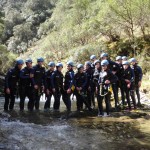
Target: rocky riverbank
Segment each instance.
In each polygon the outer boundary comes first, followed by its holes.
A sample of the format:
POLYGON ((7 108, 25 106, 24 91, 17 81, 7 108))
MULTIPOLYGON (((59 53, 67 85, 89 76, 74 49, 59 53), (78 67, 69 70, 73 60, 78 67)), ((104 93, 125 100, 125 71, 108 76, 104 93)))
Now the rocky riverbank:
MULTIPOLYGON (((135 111, 127 112, 128 111, 113 112, 110 117, 97 118, 97 110, 91 113, 87 111, 82 112, 78 113, 75 110, 75 106, 73 106, 73 112, 68 114, 64 110, 65 108, 63 103, 61 106, 61 113, 51 111, 45 112, 42 110, 43 108, 44 101, 41 102, 41 111, 37 112, 28 112, 27 110, 24 112, 19 112, 18 101, 17 101, 15 106, 16 110, 8 113, 3 112, 3 108, 4 98, 1 98, 0 109, 0 149, 9 150, 27 150, 34 149, 38 150, 61 149, 65 150, 76 149, 87 149, 100 150, 98 149, 107 150, 114 150, 118 149, 127 150, 150 150, 150 130, 149 126, 150 122, 150 100, 145 97, 144 94, 141 94, 141 102, 143 103, 143 107, 135 111)), ((75 105, 75 102, 72 103, 75 105)))

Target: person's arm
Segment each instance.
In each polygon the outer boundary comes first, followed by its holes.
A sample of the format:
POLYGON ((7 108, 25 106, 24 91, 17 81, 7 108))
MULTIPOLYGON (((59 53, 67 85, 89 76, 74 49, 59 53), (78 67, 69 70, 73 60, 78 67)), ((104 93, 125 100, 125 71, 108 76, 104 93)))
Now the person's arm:
POLYGON ((86 88, 87 84, 87 74, 85 72, 85 76, 84 74, 85 78, 85 80, 81 88, 84 89, 86 88))
POLYGON ((74 86, 77 87, 76 78, 76 73, 74 76, 74 86))
POLYGON ((71 88, 74 83, 74 72, 72 72, 74 71, 70 72, 70 76, 71 78, 69 88, 71 88))
POLYGON ((46 90, 48 88, 48 84, 52 84, 51 83, 47 83, 47 79, 48 73, 46 71, 45 75, 45 79, 44 84, 46 90))
POLYGON ((46 83, 44 82, 46 82, 45 77, 45 72, 46 74, 45 68, 43 68, 44 74, 43 72, 42 80, 42 84, 44 87, 46 83))
POLYGON ((139 81, 143 81, 142 80, 143 75, 141 67, 138 67, 139 79, 139 81))
POLYGON ((53 90, 55 87, 54 80, 55 76, 55 72, 53 72, 51 76, 51 86, 53 90))
POLYGON ((34 78, 35 68, 32 68, 30 73, 32 77, 31 80, 33 85, 36 85, 34 78))
POLYGON ((6 88, 10 88, 9 85, 9 78, 11 77, 12 73, 12 69, 10 69, 7 73, 5 79, 5 86, 6 88))
POLYGON ((139 76, 139 80, 138 85, 140 88, 142 81, 142 79, 143 75, 141 67, 138 67, 139 76))
POLYGON ((131 73, 131 77, 130 82, 134 82, 135 81, 135 77, 134 70, 130 68, 131 73))

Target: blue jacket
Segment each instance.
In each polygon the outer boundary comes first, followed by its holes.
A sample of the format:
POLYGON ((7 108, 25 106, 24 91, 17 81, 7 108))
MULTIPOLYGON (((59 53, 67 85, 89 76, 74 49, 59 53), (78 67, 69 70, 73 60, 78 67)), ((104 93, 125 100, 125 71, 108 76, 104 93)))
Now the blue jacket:
POLYGON ((18 82, 19 85, 19 79, 20 71, 18 67, 16 65, 15 67, 9 70, 6 75, 5 80, 5 88, 15 88, 18 82))
POLYGON ((56 70, 52 73, 51 80, 51 87, 57 89, 62 89, 63 87, 63 74, 57 70, 56 70))
POLYGON ((77 72, 75 75, 74 79, 75 87, 80 87, 83 89, 81 90, 86 90, 87 84, 87 74, 85 73, 81 73, 77 72))
POLYGON ((30 77, 31 71, 32 73, 32 68, 28 68, 27 67, 23 68, 20 72, 20 85, 24 87, 25 86, 31 86, 32 85, 32 81, 30 77))
POLYGON ((64 89, 66 90, 72 87, 73 84, 74 86, 74 71, 72 70, 68 71, 67 71, 64 78, 65 78, 64 83, 64 89))
POLYGON ((45 74, 45 89, 51 89, 52 85, 51 86, 51 81, 52 75, 54 71, 47 70, 45 74))
POLYGON ((130 81, 132 83, 134 83, 135 79, 135 76, 133 71, 130 66, 125 70, 124 69, 123 76, 124 83, 126 79, 130 81))
POLYGON ((135 76, 135 84, 139 84, 137 83, 142 80, 142 77, 143 75, 141 67, 135 64, 136 65, 134 65, 131 67, 134 72, 135 76))
POLYGON ((43 86, 45 83, 45 68, 43 67, 39 67, 41 66, 37 65, 35 66, 34 66, 31 72, 32 75, 33 73, 34 77, 32 79, 32 84, 35 85, 43 86))

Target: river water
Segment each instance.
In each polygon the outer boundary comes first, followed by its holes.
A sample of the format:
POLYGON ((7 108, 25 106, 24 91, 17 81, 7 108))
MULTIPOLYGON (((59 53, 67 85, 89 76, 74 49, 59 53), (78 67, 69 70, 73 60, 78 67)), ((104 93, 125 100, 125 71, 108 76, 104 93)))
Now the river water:
MULTIPOLYGON (((125 150, 129 149, 134 150, 145 150, 150 149, 150 144, 149 115, 149 109, 143 111, 130 113, 126 112, 113 113, 111 117, 97 118, 97 112, 90 113, 87 111, 79 113, 75 112, 75 106, 73 106, 74 109, 72 113, 69 114, 64 111, 65 107, 63 103, 61 103, 61 108, 60 113, 51 111, 47 112, 43 111, 44 100, 41 100, 40 106, 41 110, 38 112, 29 112, 26 110, 23 112, 19 112, 19 102, 17 99, 15 106, 15 111, 9 112, 7 113, 3 111, 4 98, 0 97, 0 149, 7 150, 125 150)), ((72 103, 75 105, 75 102, 72 103)))

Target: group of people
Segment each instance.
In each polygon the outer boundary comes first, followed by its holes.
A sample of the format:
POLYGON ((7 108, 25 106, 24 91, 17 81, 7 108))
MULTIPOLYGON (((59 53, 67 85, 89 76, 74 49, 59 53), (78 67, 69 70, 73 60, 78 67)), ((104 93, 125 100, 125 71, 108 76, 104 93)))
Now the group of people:
POLYGON ((139 89, 141 85, 142 77, 142 69, 139 67, 136 59, 132 58, 128 60, 126 56, 117 56, 115 61, 111 61, 107 53, 103 53, 100 55, 100 59, 93 55, 90 56, 90 60, 85 62, 84 64, 78 64, 76 67, 78 71, 74 72, 74 68, 75 66, 73 61, 68 61, 66 65, 67 65, 67 70, 64 76, 62 72, 63 66, 62 62, 55 63, 51 61, 48 65, 49 67, 47 71, 43 65, 44 59, 41 57, 37 59, 37 64, 34 66, 32 66, 32 59, 29 58, 25 60, 26 67, 22 68, 24 63, 22 59, 17 60, 15 66, 8 71, 5 80, 5 97, 4 110, 6 111, 14 109, 14 105, 16 96, 19 95, 20 97, 20 111, 24 111, 25 98, 28 97, 29 101, 27 106, 29 111, 39 110, 40 100, 41 95, 44 93, 46 98, 45 101, 44 110, 49 110, 51 106, 51 99, 53 95, 54 99, 53 110, 58 112, 60 108, 60 103, 61 95, 63 101, 66 106, 67 111, 70 112, 72 107, 71 95, 76 96, 76 103, 77 111, 80 111, 84 109, 87 109, 92 112, 95 107, 96 109, 95 100, 96 96, 98 107, 98 116, 104 116, 103 99, 105 99, 107 117, 110 115, 111 108, 111 104, 110 100, 112 92, 114 96, 115 108, 116 112, 120 107, 123 109, 128 109, 129 111, 138 107, 136 106, 141 106, 139 89), (121 96, 121 104, 118 95, 120 89, 121 96), (135 92, 137 96, 137 101, 136 103, 135 92))

